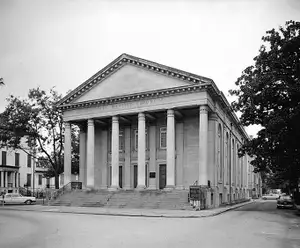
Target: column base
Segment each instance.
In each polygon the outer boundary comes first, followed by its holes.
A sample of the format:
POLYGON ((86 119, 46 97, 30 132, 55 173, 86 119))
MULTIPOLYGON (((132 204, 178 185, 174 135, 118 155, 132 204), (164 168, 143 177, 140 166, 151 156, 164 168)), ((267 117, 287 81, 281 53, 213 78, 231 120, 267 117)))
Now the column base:
POLYGON ((108 191, 116 191, 120 188, 117 186, 112 186, 108 188, 108 191))
POLYGON ((175 186, 173 185, 168 185, 162 190, 167 191, 171 191, 175 189, 175 186))
POLYGON ((139 185, 134 189, 137 190, 145 190, 146 188, 146 186, 144 185, 139 185))

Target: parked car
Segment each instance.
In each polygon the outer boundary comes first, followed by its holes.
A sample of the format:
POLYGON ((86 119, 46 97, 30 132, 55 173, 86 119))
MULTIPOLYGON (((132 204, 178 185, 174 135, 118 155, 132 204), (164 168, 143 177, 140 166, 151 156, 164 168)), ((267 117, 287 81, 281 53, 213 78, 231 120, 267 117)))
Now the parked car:
POLYGON ((36 198, 35 197, 23 196, 21 194, 17 193, 6 193, 5 195, 4 193, 4 197, 2 196, 1 195, 0 202, 2 204, 4 200, 5 205, 6 204, 29 204, 29 205, 36 202, 36 198))
POLYGON ((282 195, 282 197, 281 195, 277 201, 277 208, 294 208, 294 201, 291 196, 287 195, 282 195))
POLYGON ((280 197, 279 196, 278 194, 274 194, 270 193, 272 194, 263 195, 262 198, 264 200, 276 200, 280 197))

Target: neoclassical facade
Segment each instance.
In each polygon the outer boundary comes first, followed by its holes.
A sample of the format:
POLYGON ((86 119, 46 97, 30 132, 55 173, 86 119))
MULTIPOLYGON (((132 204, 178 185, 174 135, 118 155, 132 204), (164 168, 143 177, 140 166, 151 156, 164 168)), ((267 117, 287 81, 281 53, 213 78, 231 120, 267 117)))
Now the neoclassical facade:
POLYGON ((169 190, 175 189, 186 190, 191 185, 195 184, 208 186, 211 193, 210 201, 216 205, 229 201, 229 198, 236 199, 246 198, 248 193, 249 160, 247 156, 238 158, 238 149, 248 137, 222 92, 218 89, 213 80, 126 54, 123 54, 68 94, 58 103, 58 107, 62 110, 65 123, 64 172, 64 184, 71 182, 71 124, 80 126, 80 172, 79 179, 86 188, 118 190, 134 189, 169 190))

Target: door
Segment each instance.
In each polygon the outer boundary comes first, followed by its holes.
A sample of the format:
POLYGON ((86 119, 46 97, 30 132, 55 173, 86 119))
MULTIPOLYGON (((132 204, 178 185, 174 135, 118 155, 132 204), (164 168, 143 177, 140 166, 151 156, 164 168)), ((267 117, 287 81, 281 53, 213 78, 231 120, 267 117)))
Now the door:
POLYGON ((166 166, 165 164, 161 164, 160 166, 159 164, 159 189, 164 189, 166 186, 166 166))
POLYGON ((123 169, 122 171, 123 166, 119 166, 119 187, 122 188, 123 183, 122 178, 123 180, 123 169))
POLYGON ((138 166, 136 165, 134 165, 134 178, 133 176, 134 182, 133 181, 134 185, 134 188, 138 187, 137 186, 138 181, 137 183, 138 179, 138 166))

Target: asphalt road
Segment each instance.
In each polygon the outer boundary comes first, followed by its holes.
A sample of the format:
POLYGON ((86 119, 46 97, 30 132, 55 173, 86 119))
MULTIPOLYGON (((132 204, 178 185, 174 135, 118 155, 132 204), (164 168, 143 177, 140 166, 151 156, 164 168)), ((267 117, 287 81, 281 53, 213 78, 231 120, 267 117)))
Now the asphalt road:
POLYGON ((289 210, 276 210, 276 201, 258 201, 238 209, 213 217, 194 219, 181 219, 159 218, 102 216, 73 214, 23 211, 0 210, 0 248, 79 248, 128 247, 133 248, 184 247, 219 248, 217 247, 244 248, 300 248, 300 216, 295 215, 295 211, 289 210))

